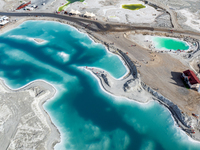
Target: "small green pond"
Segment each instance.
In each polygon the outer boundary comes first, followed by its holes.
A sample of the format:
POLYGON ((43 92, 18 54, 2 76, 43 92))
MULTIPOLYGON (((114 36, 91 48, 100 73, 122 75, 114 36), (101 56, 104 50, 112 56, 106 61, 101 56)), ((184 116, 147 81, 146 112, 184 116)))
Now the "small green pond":
POLYGON ((129 5, 126 4, 121 6, 123 7, 121 8, 132 10, 137 10, 147 7, 141 4, 127 4, 129 5))
POLYGON ((187 50, 189 49, 189 45, 184 41, 183 41, 176 39, 172 38, 160 37, 154 37, 152 38, 156 49, 172 50, 187 50))

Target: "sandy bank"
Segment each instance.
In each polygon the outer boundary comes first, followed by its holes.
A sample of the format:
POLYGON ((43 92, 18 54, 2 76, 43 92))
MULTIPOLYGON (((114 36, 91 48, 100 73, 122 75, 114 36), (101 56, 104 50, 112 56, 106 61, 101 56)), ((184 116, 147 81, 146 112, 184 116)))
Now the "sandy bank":
POLYGON ((0 138, 1 148, 4 149, 8 148, 9 149, 18 149, 22 147, 25 149, 44 149, 48 150, 53 148, 56 143, 60 142, 60 136, 59 132, 56 127, 52 124, 51 120, 47 113, 44 110, 42 106, 45 101, 52 98, 56 91, 54 87, 46 82, 41 80, 34 81, 20 88, 15 90, 11 89, 6 85, 2 79, 0 81, 0 104, 2 109, 0 114, 1 122, 0 126, 1 130, 0 138), (27 142, 26 138, 30 139, 27 142), (8 130, 10 132, 3 132, 8 130))
POLYGON ((37 43, 39 44, 43 44, 44 43, 48 41, 42 39, 36 38, 32 39, 31 37, 31 40, 33 40, 37 43))

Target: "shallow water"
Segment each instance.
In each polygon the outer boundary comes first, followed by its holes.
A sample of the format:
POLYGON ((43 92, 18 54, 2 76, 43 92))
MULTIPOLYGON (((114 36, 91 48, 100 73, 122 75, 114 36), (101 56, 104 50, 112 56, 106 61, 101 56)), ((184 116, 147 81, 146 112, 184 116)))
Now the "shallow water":
POLYGON ((96 44, 85 35, 71 27, 60 23, 40 21, 27 21, 17 28, 6 33, 0 36, 0 76, 5 79, 7 84, 13 88, 18 88, 36 79, 42 79, 47 81, 54 85, 58 91, 55 98, 45 103, 44 106, 61 133, 62 141, 54 147, 58 150, 72 149, 79 150, 100 150, 104 149, 111 150, 121 149, 140 150, 160 150, 164 149, 171 150, 183 150, 187 149, 194 150, 198 150, 200 146, 198 142, 192 142, 178 127, 174 126, 174 122, 168 110, 156 102, 151 101, 149 104, 140 104, 121 97, 115 97, 103 91, 96 78, 89 72, 84 69, 85 66, 98 67, 107 71, 116 78, 119 78, 126 73, 126 69, 118 57, 112 54, 107 52, 105 48, 100 44, 96 44), (39 45, 29 38, 42 38, 48 42, 39 45))
POLYGON ((169 50, 187 50, 189 49, 189 45, 186 42, 179 40, 171 38, 159 37, 153 37, 153 42, 155 46, 156 49, 169 50))

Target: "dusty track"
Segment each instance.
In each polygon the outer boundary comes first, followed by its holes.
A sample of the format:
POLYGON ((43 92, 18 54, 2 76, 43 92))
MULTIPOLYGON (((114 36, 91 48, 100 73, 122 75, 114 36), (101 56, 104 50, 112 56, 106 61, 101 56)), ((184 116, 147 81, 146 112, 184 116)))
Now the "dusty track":
MULTIPOLYGON (((88 29, 92 31, 99 32, 124 32, 138 30, 144 30, 155 31, 166 32, 170 32, 168 31, 172 29, 166 28, 155 28, 147 26, 142 26, 118 24, 105 23, 98 21, 85 18, 76 17, 72 17, 65 15, 61 15, 50 13, 16 13, 0 12, 0 15, 14 16, 21 17, 26 17, 35 16, 45 17, 49 17, 61 19, 68 21, 73 22, 80 25, 84 26, 88 24, 93 24, 96 26, 87 26, 88 29)), ((199 32, 195 32, 184 30, 175 30, 172 32, 176 33, 185 34, 189 35, 200 36, 200 34, 199 32)))
POLYGON ((164 10, 168 13, 169 13, 170 17, 170 19, 172 26, 175 30, 178 29, 180 29, 181 28, 179 24, 178 23, 177 16, 176 12, 175 12, 169 8, 170 7, 164 4, 165 3, 156 2, 156 5, 155 2, 156 1, 150 0, 149 0, 151 3, 157 6, 164 10))

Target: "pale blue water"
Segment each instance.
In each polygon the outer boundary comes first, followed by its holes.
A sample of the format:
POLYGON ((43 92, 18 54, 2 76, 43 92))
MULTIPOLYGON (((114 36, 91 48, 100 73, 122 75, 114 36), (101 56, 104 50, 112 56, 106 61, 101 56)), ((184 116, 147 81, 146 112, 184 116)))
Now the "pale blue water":
POLYGON ((141 104, 122 98, 112 96, 102 91, 97 79, 88 72, 84 70, 81 66, 87 66, 98 67, 108 71, 116 78, 119 78, 126 73, 126 69, 118 57, 112 54, 108 53, 102 45, 93 43, 85 34, 80 33, 73 28, 63 24, 53 22, 35 21, 27 21, 17 28, 6 33, 0 36, 0 76, 5 79, 7 84, 13 88, 18 88, 26 84, 31 81, 38 79, 42 79, 47 81, 54 85, 58 90, 55 98, 45 103, 44 107, 50 115, 54 123, 58 128, 61 133, 62 142, 55 146, 55 150, 63 150, 67 149, 74 150, 122 150, 126 149, 133 150, 196 150, 200 149, 200 144, 196 142, 191 142, 185 133, 175 126, 169 111, 162 106, 155 102, 151 102, 147 104, 141 104), (38 44, 27 38, 40 38, 48 41, 42 44, 38 44))
POLYGON ((159 49, 168 50, 187 50, 189 49, 189 45, 185 42, 177 39, 172 38, 160 37, 153 37, 153 41, 155 46, 155 48, 159 49))

